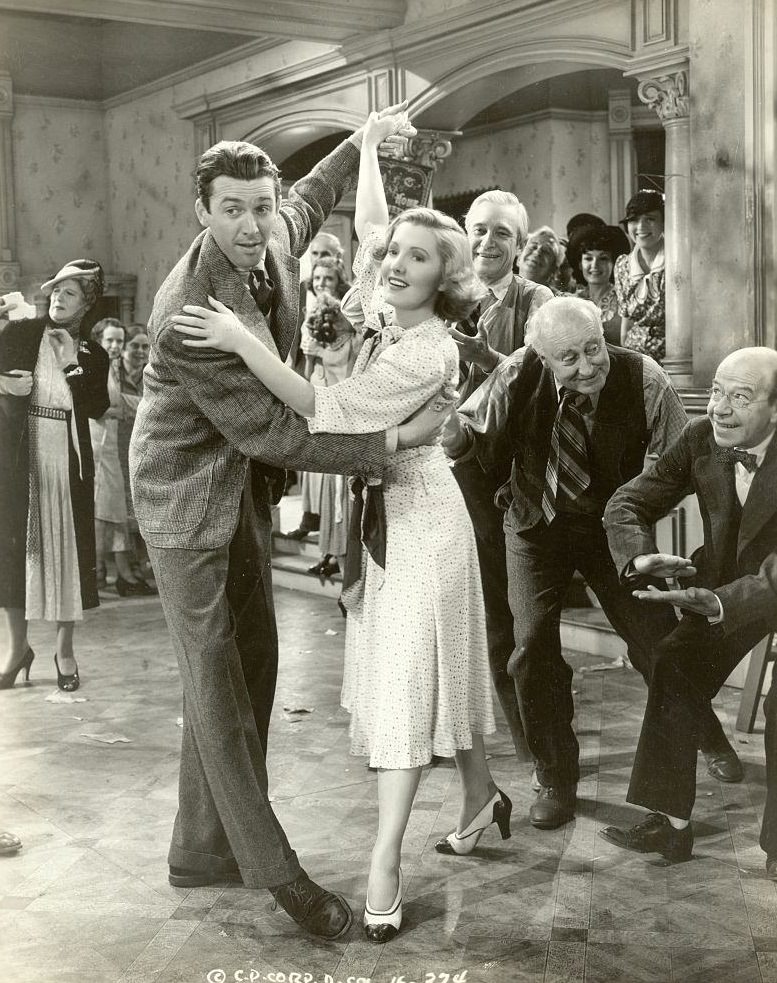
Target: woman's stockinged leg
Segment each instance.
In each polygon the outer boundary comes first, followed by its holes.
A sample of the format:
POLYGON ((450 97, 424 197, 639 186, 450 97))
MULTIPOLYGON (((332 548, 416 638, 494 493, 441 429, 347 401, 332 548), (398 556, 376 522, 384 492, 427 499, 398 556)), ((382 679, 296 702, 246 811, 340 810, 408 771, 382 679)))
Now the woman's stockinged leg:
POLYGON ((456 751, 455 760, 462 787, 462 799, 457 828, 458 833, 464 830, 483 807, 496 794, 497 788, 489 769, 486 758, 484 741, 482 735, 472 734, 472 749, 461 749, 456 751))
POLYGON ((421 767, 390 770, 380 769, 378 773, 378 833, 372 854, 367 893, 370 907, 374 910, 381 911, 389 909, 396 898, 403 836, 405 832, 420 779, 421 767))
POLYGON ((75 623, 71 621, 67 622, 57 622, 57 640, 56 644, 57 656, 60 672, 65 675, 72 675, 78 669, 73 650, 73 640, 75 623))
POLYGON ((29 647, 27 635, 28 624, 25 618, 23 608, 2 608, 0 620, 0 673, 8 672, 12 667, 17 666, 29 647))

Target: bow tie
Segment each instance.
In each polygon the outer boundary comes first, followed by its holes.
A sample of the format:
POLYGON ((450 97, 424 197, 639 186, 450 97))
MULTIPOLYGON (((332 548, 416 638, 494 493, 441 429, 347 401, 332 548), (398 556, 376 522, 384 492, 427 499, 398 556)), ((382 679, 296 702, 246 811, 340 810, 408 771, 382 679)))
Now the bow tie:
POLYGON ((724 464, 734 464, 738 462, 744 466, 748 472, 755 472, 757 468, 757 456, 744 450, 733 448, 718 448, 716 454, 718 460, 724 464))

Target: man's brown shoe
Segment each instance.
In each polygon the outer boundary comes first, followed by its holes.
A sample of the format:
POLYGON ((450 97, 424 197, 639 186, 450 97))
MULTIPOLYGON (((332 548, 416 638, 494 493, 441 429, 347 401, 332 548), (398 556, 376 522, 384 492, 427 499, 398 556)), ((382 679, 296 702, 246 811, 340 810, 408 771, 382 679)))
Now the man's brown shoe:
POLYGON ((529 811, 529 818, 532 825, 540 829, 554 829, 568 822, 574 818, 576 801, 576 785, 567 785, 563 786, 541 786, 536 799, 529 811))
POLYGON ((301 872, 294 881, 276 888, 271 888, 276 904, 283 908, 295 922, 312 934, 331 940, 339 938, 345 934, 352 924, 353 916, 350 908, 343 897, 326 890, 311 880, 306 873, 301 872))
POLYGON ((599 830, 599 836, 621 848, 641 853, 657 852, 672 863, 691 861, 694 839, 692 824, 681 830, 674 829, 665 815, 658 813, 649 813, 645 821, 628 829, 624 829, 614 826, 609 826, 599 830))

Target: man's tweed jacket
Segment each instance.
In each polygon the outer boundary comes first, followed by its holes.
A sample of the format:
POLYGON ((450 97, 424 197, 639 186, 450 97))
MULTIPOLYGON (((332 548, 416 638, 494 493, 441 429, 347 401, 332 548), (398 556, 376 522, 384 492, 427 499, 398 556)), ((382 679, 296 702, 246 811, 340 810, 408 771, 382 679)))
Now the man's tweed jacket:
POLYGON ((298 325, 299 289, 299 257, 350 183, 358 165, 359 151, 347 140, 292 188, 280 208, 280 218, 266 253, 266 270, 275 285, 272 316, 274 338, 242 280, 207 230, 201 233, 158 290, 149 324, 151 353, 144 375, 144 393, 137 416, 130 449, 132 491, 139 527, 148 544, 160 548, 217 549, 232 540, 250 458, 273 468, 298 468, 304 470, 381 476, 385 450, 385 435, 310 435, 305 421, 273 397, 235 354, 183 346, 183 335, 173 329, 172 317, 188 303, 208 307, 208 294, 229 306, 247 327, 283 359, 288 353, 298 325))

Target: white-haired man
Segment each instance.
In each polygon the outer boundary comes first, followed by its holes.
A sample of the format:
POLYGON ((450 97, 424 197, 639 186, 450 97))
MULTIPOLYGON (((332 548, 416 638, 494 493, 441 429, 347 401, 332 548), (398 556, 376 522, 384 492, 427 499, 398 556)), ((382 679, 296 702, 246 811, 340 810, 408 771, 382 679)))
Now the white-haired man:
MULTIPOLYGON (((474 200, 464 220, 477 276, 488 292, 484 300, 468 320, 449 330, 458 345, 462 360, 460 399, 462 403, 482 384, 501 359, 511 354, 524 344, 524 332, 528 317, 554 295, 548 288, 529 281, 514 271, 516 260, 527 238, 529 222, 525 207, 513 193, 493 189, 482 194, 474 200)), ((473 461, 463 461, 454 467, 454 472, 466 501, 476 536, 487 623, 487 638, 491 671, 496 691, 511 732, 517 755, 525 757, 526 748, 514 684, 507 672, 508 661, 514 649, 513 624, 508 598, 502 511, 493 502, 499 485, 473 461)))
MULTIPOLYGON (((579 570, 598 597, 611 623, 626 642, 640 672, 647 681, 651 672, 649 640, 672 631, 677 622, 670 606, 646 609, 620 583, 601 524, 606 503, 618 487, 642 471, 646 451, 663 452, 680 433, 687 417, 666 373, 651 358, 605 344, 600 312, 590 301, 564 297, 550 300, 532 316, 527 328, 526 347, 505 359, 452 419, 445 437, 450 457, 473 457, 486 472, 505 479, 497 497, 506 512, 504 520, 509 596, 514 622, 515 651, 507 666, 515 685, 527 742, 535 758, 540 789, 529 813, 532 824, 541 829, 555 828, 575 816, 579 747, 573 728, 572 671, 561 654, 559 619, 564 597, 575 570, 579 570)), ((705 751, 734 754, 708 702, 702 741, 705 751)))

